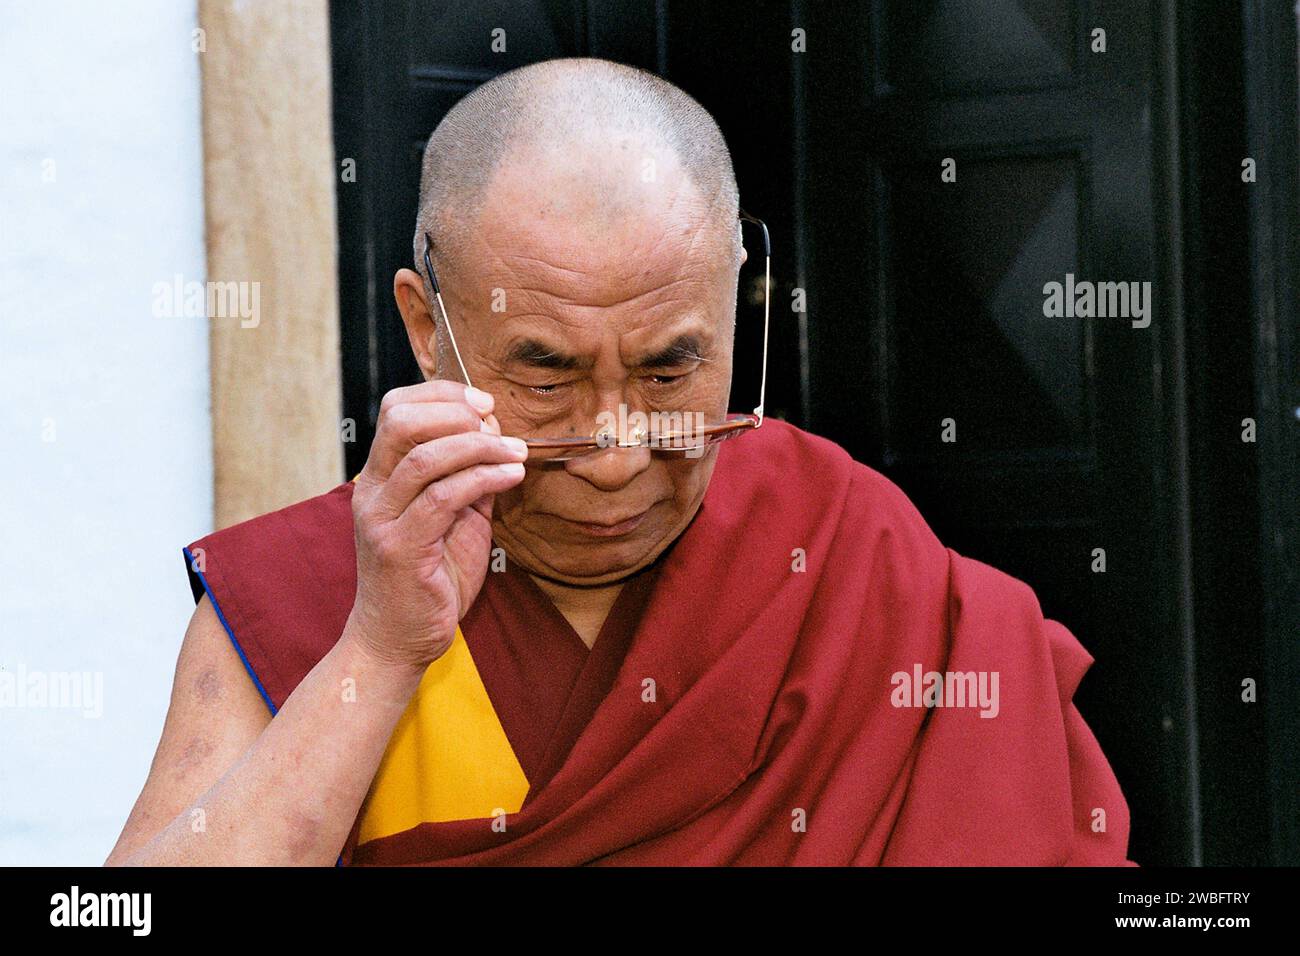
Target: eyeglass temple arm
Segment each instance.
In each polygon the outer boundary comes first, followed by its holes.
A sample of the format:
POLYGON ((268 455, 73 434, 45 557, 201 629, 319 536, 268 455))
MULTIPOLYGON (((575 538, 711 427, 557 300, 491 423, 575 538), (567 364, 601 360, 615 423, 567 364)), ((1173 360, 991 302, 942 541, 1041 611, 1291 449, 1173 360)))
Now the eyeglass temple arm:
POLYGON ((426 233, 426 245, 424 253, 424 262, 432 289, 457 362, 467 385, 472 387, 472 383, 462 360, 449 319, 447 315, 436 276, 431 262, 430 251, 432 244, 431 234, 426 233))
POLYGON ((752 412, 759 419, 755 427, 761 427, 764 416, 765 393, 768 351, 768 339, 771 280, 770 269, 771 249, 768 228, 763 221, 747 213, 742 209, 739 214, 741 220, 756 224, 762 228, 765 259, 764 317, 763 349, 759 404, 752 412))

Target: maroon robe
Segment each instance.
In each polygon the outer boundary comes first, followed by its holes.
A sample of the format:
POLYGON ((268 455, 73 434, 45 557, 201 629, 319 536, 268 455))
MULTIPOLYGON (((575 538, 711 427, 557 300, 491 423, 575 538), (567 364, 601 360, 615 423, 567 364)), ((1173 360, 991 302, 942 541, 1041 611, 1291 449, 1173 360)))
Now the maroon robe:
MULTIPOLYGON (((351 864, 594 864, 1126 865, 1129 809, 1106 759, 1071 699, 1092 658, 1064 626, 1043 617, 1033 591, 1024 583, 944 547, 898 487, 826 440, 770 418, 758 431, 721 444, 710 486, 693 522, 647 573, 625 588, 591 652, 526 573, 492 573, 460 626, 496 713, 531 787, 502 832, 483 818, 425 823, 357 847, 355 825, 341 858, 351 864)), ((202 538, 204 581, 190 573, 196 601, 206 587, 257 685, 274 711, 339 638, 356 592, 350 482, 320 496, 202 538)))

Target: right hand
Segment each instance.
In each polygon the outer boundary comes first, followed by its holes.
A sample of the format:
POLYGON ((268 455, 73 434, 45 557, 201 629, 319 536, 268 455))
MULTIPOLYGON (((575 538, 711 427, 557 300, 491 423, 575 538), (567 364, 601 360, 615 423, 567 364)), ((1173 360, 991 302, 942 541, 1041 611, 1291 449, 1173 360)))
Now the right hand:
POLYGON ((477 409, 470 404, 464 384, 436 380, 388 391, 382 402, 376 432, 366 465, 356 480, 352 501, 357 558, 357 591, 349 626, 363 646, 381 660, 423 668, 443 654, 454 640, 457 626, 483 585, 490 556, 492 498, 522 481, 526 451, 520 439, 500 437, 490 394, 474 391, 485 399, 477 409))

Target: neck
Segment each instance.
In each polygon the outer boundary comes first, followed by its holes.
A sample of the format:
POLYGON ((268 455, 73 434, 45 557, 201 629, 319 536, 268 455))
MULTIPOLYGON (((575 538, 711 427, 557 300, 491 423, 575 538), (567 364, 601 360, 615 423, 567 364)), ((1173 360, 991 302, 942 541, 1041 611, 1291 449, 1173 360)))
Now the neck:
POLYGON ((530 571, 530 576, 547 595, 589 648, 593 646, 602 626, 627 579, 605 585, 589 586, 568 585, 534 575, 530 571))

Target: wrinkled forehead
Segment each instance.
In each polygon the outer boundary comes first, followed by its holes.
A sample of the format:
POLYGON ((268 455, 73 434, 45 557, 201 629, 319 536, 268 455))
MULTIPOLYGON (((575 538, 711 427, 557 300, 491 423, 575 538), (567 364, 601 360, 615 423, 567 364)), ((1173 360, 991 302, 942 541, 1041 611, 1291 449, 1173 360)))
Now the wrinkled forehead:
POLYGON ((496 172, 488 188, 475 229, 471 230, 471 262, 530 264, 553 277, 592 280, 598 277, 617 283, 709 280, 724 269, 718 212, 699 191, 671 149, 635 133, 610 132, 564 143, 562 147, 522 147, 513 151, 496 172))

